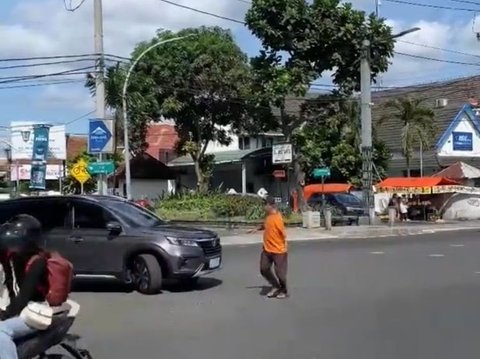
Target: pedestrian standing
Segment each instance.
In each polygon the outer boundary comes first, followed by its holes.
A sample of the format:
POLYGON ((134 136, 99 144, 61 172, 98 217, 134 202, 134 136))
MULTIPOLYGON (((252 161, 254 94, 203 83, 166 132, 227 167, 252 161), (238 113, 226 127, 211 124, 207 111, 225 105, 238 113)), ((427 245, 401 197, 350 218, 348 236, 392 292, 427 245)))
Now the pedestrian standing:
POLYGON ((408 217, 408 208, 407 199, 404 197, 402 197, 400 204, 400 211, 401 221, 407 221, 408 217))
POLYGON ((276 298, 283 299, 288 297, 287 282, 288 255, 287 251, 286 232, 282 215, 278 209, 274 198, 268 196, 265 207, 266 215, 263 225, 257 229, 263 230, 263 246, 260 261, 260 273, 268 282, 271 286, 271 290, 267 294, 267 298, 276 298))

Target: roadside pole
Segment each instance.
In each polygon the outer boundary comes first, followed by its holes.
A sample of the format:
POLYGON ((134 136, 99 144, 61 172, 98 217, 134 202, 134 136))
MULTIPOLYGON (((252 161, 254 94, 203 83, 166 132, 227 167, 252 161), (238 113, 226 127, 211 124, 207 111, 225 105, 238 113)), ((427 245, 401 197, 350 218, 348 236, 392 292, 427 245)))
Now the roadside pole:
MULTIPOLYGON (((95 77, 96 85, 95 97, 96 103, 96 118, 103 120, 105 119, 105 97, 104 74, 104 58, 103 35, 103 19, 102 0, 94 0, 94 29, 95 53, 97 57, 96 64, 96 73, 95 77)), ((98 177, 97 185, 99 194, 103 195, 107 195, 107 177, 101 173, 98 177)), ((103 161, 103 154, 99 153, 98 161, 103 161)))
POLYGON ((361 75, 361 140, 362 162, 362 180, 364 207, 365 214, 369 216, 369 223, 373 225, 374 217, 373 219, 374 213, 371 209, 373 205, 372 180, 372 128, 371 105, 371 73, 369 61, 369 56, 370 42, 364 39, 363 44, 360 69, 361 75))

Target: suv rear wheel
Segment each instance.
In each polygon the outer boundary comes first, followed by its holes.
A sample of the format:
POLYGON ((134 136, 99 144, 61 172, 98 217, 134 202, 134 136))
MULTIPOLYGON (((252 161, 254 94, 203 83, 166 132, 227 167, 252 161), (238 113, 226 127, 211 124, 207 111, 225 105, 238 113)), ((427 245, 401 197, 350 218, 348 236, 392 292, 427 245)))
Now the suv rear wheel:
POLYGON ((139 292, 143 294, 155 294, 161 291, 163 275, 161 267, 156 257, 150 254, 143 254, 135 257, 132 262, 131 273, 134 287, 139 292))

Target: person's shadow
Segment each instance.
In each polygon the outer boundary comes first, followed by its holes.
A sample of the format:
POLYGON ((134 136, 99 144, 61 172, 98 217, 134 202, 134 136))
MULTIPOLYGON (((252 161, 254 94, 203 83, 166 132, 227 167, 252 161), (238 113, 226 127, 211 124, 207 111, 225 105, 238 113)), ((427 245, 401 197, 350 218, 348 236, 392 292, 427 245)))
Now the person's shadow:
POLYGON ((260 296, 264 296, 268 294, 272 287, 264 285, 262 286, 247 286, 246 289, 260 289, 259 294, 260 296))

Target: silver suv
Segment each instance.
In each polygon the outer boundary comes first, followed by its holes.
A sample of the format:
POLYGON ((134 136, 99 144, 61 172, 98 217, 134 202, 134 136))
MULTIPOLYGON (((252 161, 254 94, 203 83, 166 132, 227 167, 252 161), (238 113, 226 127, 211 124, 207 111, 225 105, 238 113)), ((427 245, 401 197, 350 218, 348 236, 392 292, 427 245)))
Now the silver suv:
POLYGON ((39 219, 44 227, 47 249, 58 251, 73 263, 76 277, 103 278, 117 279, 127 284, 133 284, 136 290, 145 294, 152 294, 160 291, 164 278, 175 279, 193 284, 202 276, 220 269, 222 264, 222 248, 218 236, 212 231, 169 225, 147 209, 118 197, 106 196, 50 196, 20 198, 0 202, 0 224, 17 214, 24 213, 32 215, 39 219))

